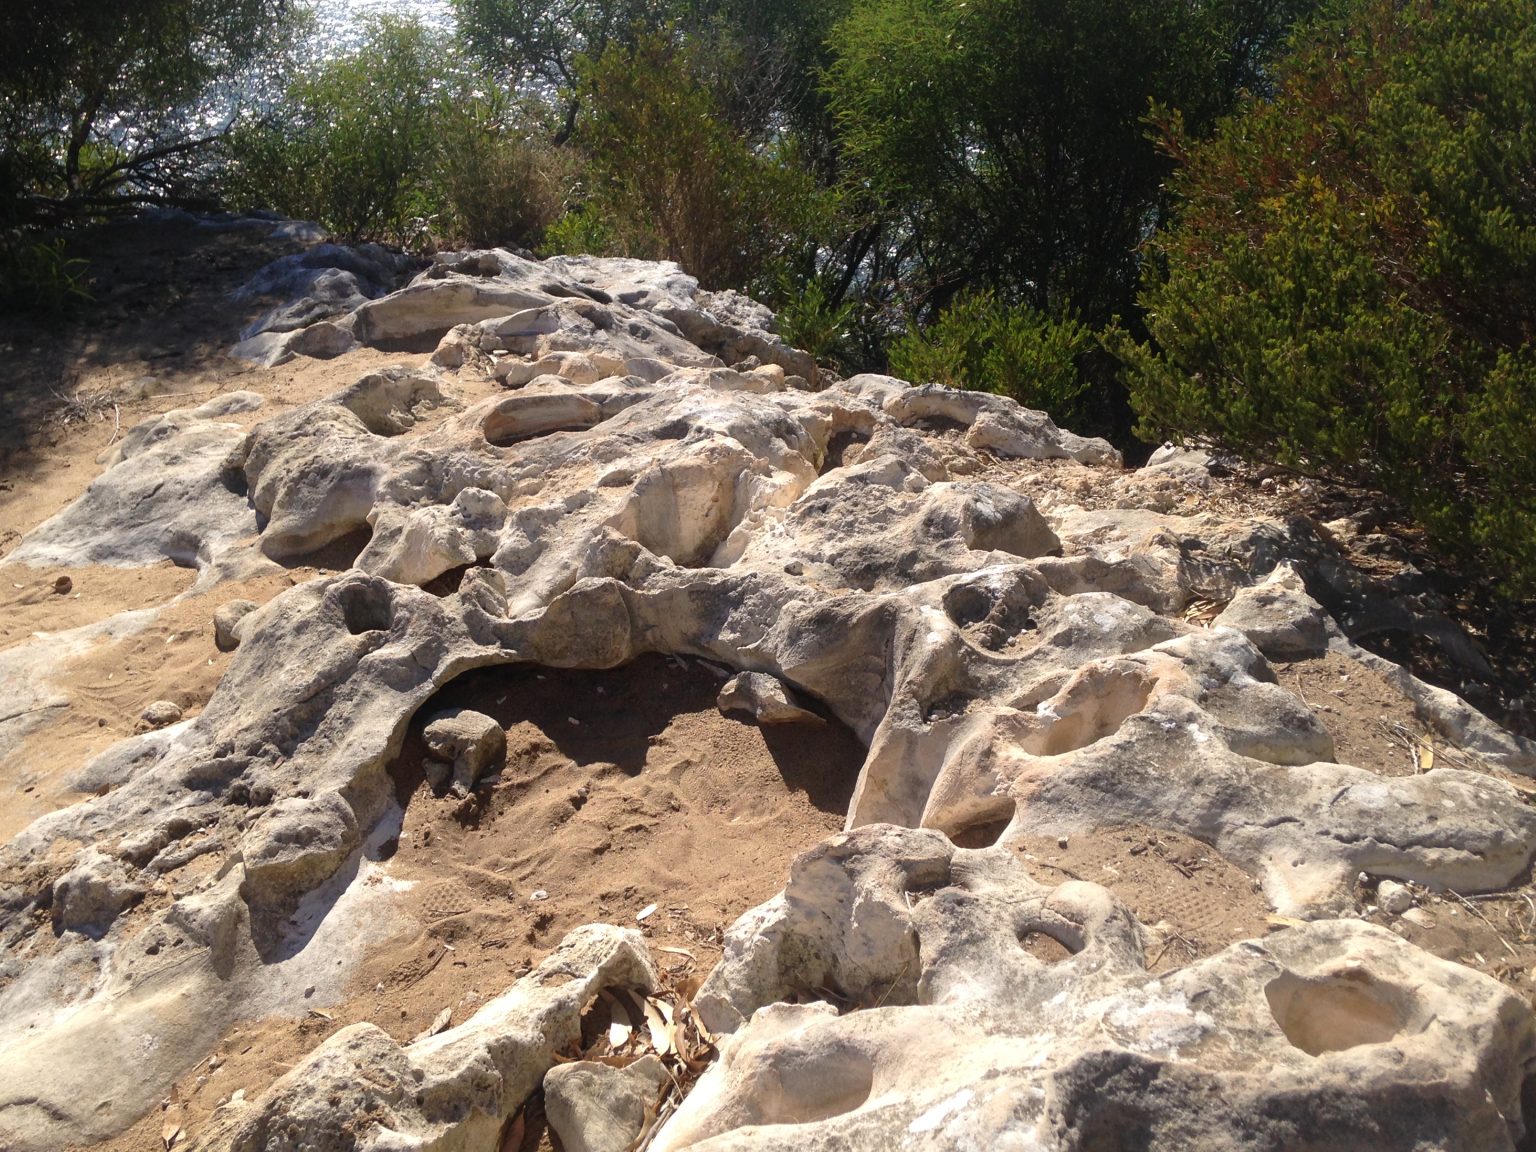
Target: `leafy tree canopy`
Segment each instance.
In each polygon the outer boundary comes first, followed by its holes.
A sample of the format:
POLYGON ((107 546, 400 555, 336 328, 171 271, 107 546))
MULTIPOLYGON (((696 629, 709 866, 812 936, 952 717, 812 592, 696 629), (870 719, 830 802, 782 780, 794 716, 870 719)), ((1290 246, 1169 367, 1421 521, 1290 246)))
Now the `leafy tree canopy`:
POLYGON ((1492 560, 1511 590, 1536 587, 1536 456, 1528 428, 1536 397, 1536 0, 1352 1, 1343 16, 1310 27, 1279 71, 1274 99, 1254 102, 1202 143, 1174 116, 1167 120, 1170 150, 1184 162, 1171 187, 1184 201, 1178 225, 1155 244, 1164 270, 1150 278, 1142 298, 1155 348, 1124 344, 1133 401, 1149 436, 1204 436, 1242 453, 1369 486, 1394 497, 1452 549, 1492 560))
POLYGON ((826 83, 855 183, 897 217, 915 245, 915 279, 932 312, 964 289, 990 287, 1048 314, 1074 310, 1095 325, 1133 308, 1140 245, 1164 217, 1170 161, 1150 141, 1143 121, 1153 100, 1179 107, 1192 127, 1208 125, 1261 79, 1261 64, 1307 2, 1292 0, 861 0, 831 36, 835 57, 826 83))
POLYGON ((122 0, 108 5, 96 0, 11 0, 0 9, 0 195, 20 220, 57 218, 133 202, 155 201, 186 193, 195 182, 202 149, 226 125, 238 93, 229 82, 277 49, 290 25, 288 0, 122 0))

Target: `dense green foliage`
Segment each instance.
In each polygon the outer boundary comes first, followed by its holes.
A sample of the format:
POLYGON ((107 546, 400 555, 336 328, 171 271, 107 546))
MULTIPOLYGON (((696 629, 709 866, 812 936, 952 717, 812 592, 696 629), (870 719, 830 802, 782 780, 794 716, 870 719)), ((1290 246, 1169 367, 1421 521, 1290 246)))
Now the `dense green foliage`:
POLYGON ((1087 383, 1078 369, 1078 361, 1097 345, 1092 331, 1072 317, 1057 320, 1029 305, 1009 307, 988 290, 961 296, 925 331, 910 333, 892 346, 890 353, 891 372, 914 382, 934 382, 948 387, 987 391, 1011 397, 1027 406, 1044 409, 1060 420, 1076 425, 1083 414, 1080 407, 1087 383))
POLYGON ((597 216, 606 222, 607 249, 630 255, 676 260, 710 287, 742 286, 759 276, 786 250, 815 235, 818 194, 812 180, 770 143, 758 144, 731 126, 689 48, 658 34, 628 48, 612 47, 583 71, 582 84, 590 111, 580 120, 575 139, 588 158, 589 197, 582 210, 587 219, 597 216))
POLYGON ((92 299, 87 277, 86 260, 66 255, 63 240, 57 237, 46 239, 14 230, 0 234, 0 307, 55 317, 67 308, 92 299))
POLYGON ((1163 216, 1170 162, 1150 141, 1143 121, 1151 101, 1172 103, 1197 127, 1228 109, 1300 5, 1234 0, 1198 4, 1153 0, 862 0, 832 34, 835 57, 827 82, 851 173, 912 241, 911 289, 935 309, 966 288, 996 288, 1045 312, 1078 312, 1096 324, 1131 311, 1139 269, 1139 245, 1163 216))
POLYGON ((0 8, 0 224, 66 219, 126 204, 185 199, 206 190, 205 149, 224 127, 237 98, 225 83, 279 50, 287 25, 285 0, 128 0, 106 5, 94 0, 11 0, 0 8))
POLYGON ((522 104, 456 60, 453 41, 414 22, 386 19, 375 25, 358 48, 310 67, 291 80, 281 100, 236 127, 228 142, 227 191, 237 205, 269 208, 314 221, 349 239, 380 239, 411 246, 441 236, 476 243, 534 243, 563 206, 560 167, 542 141, 530 138, 522 104))
POLYGON ((1184 204, 1179 225, 1156 241, 1166 271, 1150 279, 1143 300, 1155 346, 1125 345, 1133 397, 1147 435, 1208 438, 1244 454, 1360 483, 1400 500, 1445 544, 1488 556, 1514 587, 1536 585, 1536 456, 1528 428, 1536 400, 1536 8, 1532 0, 1468 0, 1455 4, 1357 0, 1345 18, 1313 27, 1281 69, 1274 99, 1254 103, 1205 142, 1171 119, 1171 144, 1184 164, 1171 185, 1184 204))
POLYGON ((1436 533, 1536 583, 1536 462, 1523 429, 1536 381, 1536 0, 646 0, 455 0, 457 35, 386 20, 352 53, 284 73, 276 97, 231 119, 237 77, 275 53, 292 21, 286 0, 125 0, 128 8, 28 0, 0 11, 0 191, 10 212, 0 274, 66 301, 77 282, 48 243, 13 226, 118 204, 220 193, 226 203, 318 219, 340 235, 420 246, 467 242, 676 259, 708 286, 746 288, 775 306, 787 337, 844 370, 892 367, 899 375, 1009 394, 1082 429, 1130 438, 1129 385, 1144 436, 1202 437, 1247 454, 1386 492, 1436 533))

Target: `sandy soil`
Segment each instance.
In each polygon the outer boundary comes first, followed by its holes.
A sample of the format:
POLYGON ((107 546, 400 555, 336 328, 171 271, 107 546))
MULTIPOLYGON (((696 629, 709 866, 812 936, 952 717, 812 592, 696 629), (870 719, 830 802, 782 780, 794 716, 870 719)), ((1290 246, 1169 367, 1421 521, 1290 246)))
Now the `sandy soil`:
POLYGON ((639 926, 671 983, 690 990, 719 957, 722 932, 737 916, 781 889, 792 856, 841 827, 864 748, 837 723, 763 729, 720 714, 714 703, 721 679, 699 661, 647 657, 618 670, 588 673, 514 667, 476 672, 456 680, 423 708, 392 771, 407 814, 389 872, 412 885, 401 899, 418 926, 368 957, 350 1000, 299 1019, 255 1022, 231 1033, 213 1059, 177 1084, 164 1113, 153 1113, 123 1136, 99 1147, 127 1152, 158 1150, 167 1114, 194 1135, 210 1112, 237 1089, 256 1095, 330 1033, 365 1019, 405 1042, 420 1032, 446 1007, 458 1023, 543 958, 572 927, 599 920, 639 926), (497 718, 508 731, 508 756, 500 775, 466 800, 435 796, 422 780, 419 728, 434 708, 472 706, 497 718))

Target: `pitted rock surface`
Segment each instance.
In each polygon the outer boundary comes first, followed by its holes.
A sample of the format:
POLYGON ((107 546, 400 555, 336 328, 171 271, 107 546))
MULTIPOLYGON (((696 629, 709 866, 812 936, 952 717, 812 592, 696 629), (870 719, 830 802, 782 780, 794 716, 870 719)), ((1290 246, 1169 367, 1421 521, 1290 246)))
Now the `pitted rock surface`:
MULTIPOLYGON (((1000 460, 1053 460, 1112 473, 1119 455, 1005 399, 865 375, 830 383, 774 334, 770 313, 740 295, 704 293, 675 266, 568 258, 540 263, 497 251, 442 256, 407 287, 316 323, 264 335, 287 343, 330 324, 330 340, 412 349, 415 358, 246 429, 220 418, 252 404, 240 393, 134 430, 81 500, 28 535, 7 563, 197 564, 206 582, 274 568, 358 533, 368 538, 350 571, 300 583, 239 620, 239 646, 217 691, 191 722, 120 746, 82 768, 103 793, 39 820, 0 849, 0 1068, 0 1145, 35 1150, 110 1136, 202 1056, 228 1021, 268 1010, 306 965, 366 949, 367 887, 398 814, 387 768, 433 693, 466 671, 500 664, 609 669, 651 652, 694 656, 736 673, 768 675, 850 727, 869 747, 841 843, 803 859, 782 901, 749 915, 700 1003, 735 1038, 656 1147, 763 1147, 789 1121, 806 1147, 950 1146, 1028 1132, 1040 1147, 1096 1147, 1120 1123, 1155 1147, 1284 1147, 1283 1131, 1339 1131, 1381 1148, 1508 1148, 1522 1135, 1521 1076, 1532 1058, 1529 1010, 1491 983, 1360 924, 1323 921, 1150 980, 1140 959, 1139 928, 1108 891, 1089 885, 1042 889, 1008 855, 1017 841, 1133 822, 1198 838, 1253 875, 1278 913, 1303 919, 1351 913, 1358 872, 1471 894, 1511 885, 1536 855, 1536 815, 1509 782, 1456 766, 1395 778, 1337 762, 1329 732, 1265 657, 1326 646, 1367 661, 1311 592, 1358 588, 1324 538, 1291 521, 1224 518, 1168 503, 1180 475, 1125 476, 1114 506, 1041 508, 988 467, 1000 460), (131 1070, 104 1111, 81 1089, 83 1050, 100 1066, 131 1070), (825 1006, 787 1004, 825 986, 884 1007, 840 1019, 825 1006), (1017 947, 1023 932, 1045 932, 1076 954, 1043 971, 1017 947), (162 1037, 167 987, 207 1015, 162 1037), (1206 629, 1182 613, 1199 597, 1233 601, 1229 617, 1206 629), (114 921, 126 894, 160 881, 166 902, 114 921), (295 909, 329 907, 312 942, 294 944, 295 909), (796 918, 835 891, 842 910, 809 934, 796 918), (181 884, 180 869, 216 843, 224 867, 181 884), (462 375, 505 384, 486 399, 463 399, 462 375), (60 934, 41 960, 33 955, 58 900, 60 934), (993 849, 954 850, 984 832, 993 849)), ((454 1125, 509 1115, 528 1077, 489 1094, 449 1075, 442 1105, 406 1099, 416 1056, 363 1031, 315 1058, 336 1070, 376 1061, 402 1128, 380 1124, 368 1147, 426 1147, 454 1125)), ((1450 695, 1387 667, 1427 720, 1498 768, 1532 773, 1536 750, 1450 695)), ((300 1128, 344 1125, 294 1080, 207 1147, 280 1148, 300 1128)))
POLYGON ((729 1035, 712 1067, 652 1146, 658 1149, 1008 1148, 1189 1150, 1374 1147, 1513 1150, 1527 1138, 1520 1094, 1536 1050, 1532 1013, 1520 998, 1488 977, 1425 955, 1383 929, 1350 921, 1319 921, 1239 945, 1159 979, 1146 975, 1139 926, 1107 890, 1084 882, 1038 885, 1008 849, 962 850, 933 832, 870 826, 833 840, 799 859, 784 894, 741 919, 729 934, 726 958, 700 993, 699 1003, 729 1035), (1024 946, 1035 935, 1049 936, 1069 954, 1054 963, 1035 958, 1024 946), (842 1014, 823 999, 830 993, 865 1008, 842 1014))

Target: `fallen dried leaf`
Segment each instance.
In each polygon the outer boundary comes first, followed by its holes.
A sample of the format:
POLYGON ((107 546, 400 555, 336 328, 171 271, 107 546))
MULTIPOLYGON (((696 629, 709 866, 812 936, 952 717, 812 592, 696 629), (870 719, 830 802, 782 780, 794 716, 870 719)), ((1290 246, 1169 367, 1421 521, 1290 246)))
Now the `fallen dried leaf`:
POLYGON ((525 1131, 525 1111, 520 1109, 505 1125, 498 1147, 498 1152, 516 1152, 520 1149, 523 1142, 525 1131))
POLYGON ((674 1051, 671 1024, 655 1001, 648 999, 643 1003, 650 1043, 660 1056, 665 1057, 674 1051))

